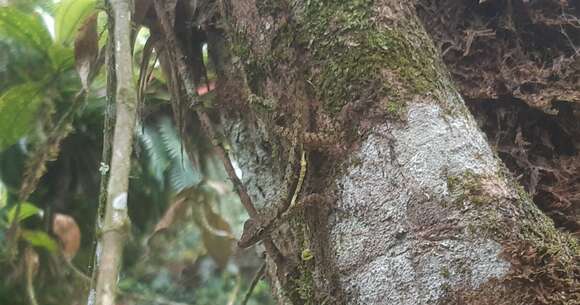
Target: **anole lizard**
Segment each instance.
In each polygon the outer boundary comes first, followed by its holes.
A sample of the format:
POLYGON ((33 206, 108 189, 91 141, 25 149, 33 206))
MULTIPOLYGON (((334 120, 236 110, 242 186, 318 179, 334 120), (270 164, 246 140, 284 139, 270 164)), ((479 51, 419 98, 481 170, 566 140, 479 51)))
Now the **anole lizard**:
MULTIPOLYGON (((336 137, 327 134, 311 132, 310 107, 310 102, 306 99, 300 99, 295 104, 296 116, 294 128, 289 129, 273 124, 273 131, 283 137, 292 139, 289 156, 290 161, 286 169, 285 176, 290 185, 292 181, 296 181, 295 160, 296 147, 300 146, 300 169, 297 180, 291 197, 282 196, 283 201, 274 217, 267 219, 262 217, 252 218, 245 222, 242 235, 238 243, 239 248, 246 248, 251 246, 268 236, 291 216, 297 206, 301 206, 306 201, 319 201, 319 195, 311 195, 307 196, 297 204, 298 198, 303 186, 308 165, 307 161, 308 157, 307 149, 325 146, 329 146, 339 141, 336 137)), ((300 88, 295 88, 298 92, 295 96, 305 96, 304 91, 300 88)), ((260 99, 254 97, 253 100, 260 103, 260 99)))

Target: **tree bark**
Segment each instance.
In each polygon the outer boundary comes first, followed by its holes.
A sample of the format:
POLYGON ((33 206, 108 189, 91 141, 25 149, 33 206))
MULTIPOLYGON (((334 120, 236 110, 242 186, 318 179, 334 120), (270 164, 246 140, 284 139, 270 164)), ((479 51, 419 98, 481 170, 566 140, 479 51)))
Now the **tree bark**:
POLYGON ((232 143, 232 151, 243 172, 242 180, 263 217, 274 215, 280 202, 292 187, 288 185, 287 166, 298 171, 292 152, 299 144, 308 152, 308 170, 299 200, 316 193, 319 206, 309 206, 271 235, 284 258, 282 262, 269 260, 268 273, 275 295, 281 304, 482 304, 576 304, 580 298, 577 261, 579 249, 575 239, 556 230, 552 221, 540 212, 507 172, 486 141, 453 85, 430 39, 416 16, 412 1, 372 0, 346 1, 276 1, 241 0, 221 2, 233 68, 219 76, 230 94, 221 93, 221 107, 232 110, 224 115, 225 131, 232 143), (298 129, 301 135, 289 136, 284 130, 298 129), (325 208, 322 203, 329 200, 334 204, 325 208))
POLYGON ((116 116, 113 140, 109 179, 107 189, 107 199, 103 221, 99 225, 99 239, 96 251, 96 290, 89 293, 89 304, 104 305, 115 305, 116 289, 125 241, 130 228, 130 222, 127 209, 127 195, 129 180, 134 129, 136 120, 136 110, 137 98, 132 69, 132 57, 130 40, 131 26, 131 10, 130 1, 124 0, 110 0, 114 18, 114 70, 111 66, 107 71, 115 71, 115 76, 117 86, 115 95, 116 101, 116 116))

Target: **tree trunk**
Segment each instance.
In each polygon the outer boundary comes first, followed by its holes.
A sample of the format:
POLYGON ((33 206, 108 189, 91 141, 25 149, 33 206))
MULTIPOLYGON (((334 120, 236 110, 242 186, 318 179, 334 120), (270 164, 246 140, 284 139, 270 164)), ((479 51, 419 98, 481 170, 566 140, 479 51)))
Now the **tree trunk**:
POLYGON ((362 0, 353 1, 323 0, 298 1, 264 0, 221 1, 233 67, 220 75, 222 108, 233 110, 224 115, 225 132, 232 143, 232 152, 243 173, 242 179, 264 220, 271 216, 296 193, 298 202, 314 197, 286 223, 272 233, 272 240, 283 256, 283 260, 268 259, 268 273, 275 295, 281 304, 575 304, 580 300, 577 240, 554 229, 552 221, 542 214, 506 171, 487 143, 452 83, 431 41, 416 16, 412 1, 362 0), (292 174, 300 171, 301 148, 305 150, 308 161, 303 185, 292 174))

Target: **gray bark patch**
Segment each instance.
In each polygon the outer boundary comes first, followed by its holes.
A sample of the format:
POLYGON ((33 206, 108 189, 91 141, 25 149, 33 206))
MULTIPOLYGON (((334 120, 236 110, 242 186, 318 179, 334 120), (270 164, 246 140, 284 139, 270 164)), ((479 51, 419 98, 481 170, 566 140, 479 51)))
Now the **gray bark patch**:
POLYGON ((504 276, 511 265, 497 257, 502 247, 494 241, 479 237, 468 230, 470 222, 477 218, 479 212, 475 209, 445 206, 451 200, 446 177, 460 175, 467 172, 479 175, 494 175, 499 167, 493 153, 470 116, 447 116, 437 104, 409 104, 406 124, 385 124, 376 127, 373 133, 362 144, 359 151, 351 156, 355 160, 336 181, 339 190, 337 206, 346 213, 334 213, 330 223, 330 238, 340 274, 341 282, 351 304, 433 304, 453 288, 476 288, 490 279, 504 276))
POLYGON ((230 157, 242 171, 240 179, 246 187, 254 205, 260 210, 272 208, 276 204, 282 191, 285 186, 282 175, 271 150, 266 149, 267 142, 260 137, 266 134, 259 129, 249 130, 240 120, 225 127, 233 149, 230 157))

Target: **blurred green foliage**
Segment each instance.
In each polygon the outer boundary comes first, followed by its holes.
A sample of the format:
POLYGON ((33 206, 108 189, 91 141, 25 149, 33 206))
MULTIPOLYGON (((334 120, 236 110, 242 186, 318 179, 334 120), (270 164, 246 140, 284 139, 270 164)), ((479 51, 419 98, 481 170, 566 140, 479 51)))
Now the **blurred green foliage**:
MULTIPOLYGON (((71 263, 87 275, 93 251, 94 228, 100 177, 99 171, 103 129, 105 78, 101 70, 92 83, 85 105, 74 114, 73 131, 59 146, 57 159, 48 163, 46 173, 27 202, 21 203, 18 220, 22 226, 15 260, 7 250, 7 231, 14 217, 18 191, 32 152, 42 146, 47 136, 70 109, 75 94, 82 88, 74 66, 74 41, 77 30, 85 18, 97 10, 100 2, 93 0, 62 0, 55 4, 51 1, 19 0, 0 8, 0 80, 0 277, 0 304, 27 304, 23 251, 24 247, 33 247, 39 256, 39 265, 34 277, 34 289, 41 305, 86 303, 87 286, 63 261, 58 252, 58 239, 51 230, 52 215, 57 212, 73 216, 81 232, 80 249, 71 263)), ((172 113, 164 78, 160 70, 155 67, 145 98, 145 111, 136 130, 135 153, 132 165, 129 196, 129 207, 133 228, 126 250, 121 280, 119 284, 123 304, 162 304, 176 302, 187 304, 227 304, 231 301, 240 302, 260 261, 255 255, 234 253, 232 236, 239 236, 243 222, 247 217, 218 160, 212 155, 209 143, 199 134, 181 134, 171 118, 172 113), (191 193, 181 210, 172 218, 168 216, 172 208, 178 208, 179 195, 185 192, 191 193), (183 141, 185 135, 193 145, 193 152, 185 153, 183 141), (220 231, 230 235, 222 237, 220 231)), ((257 286, 248 304, 273 304, 268 287, 262 280, 257 286)), ((99 14, 99 42, 106 35, 103 14, 99 14)), ((138 39, 135 49, 136 64, 141 54, 143 39, 138 39)))

